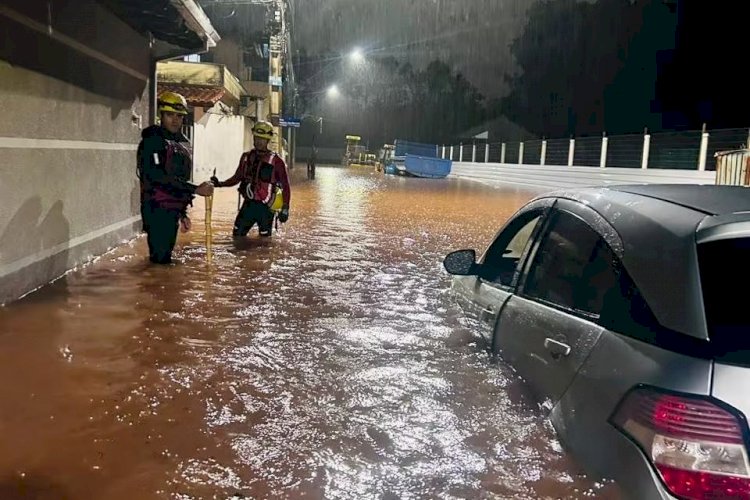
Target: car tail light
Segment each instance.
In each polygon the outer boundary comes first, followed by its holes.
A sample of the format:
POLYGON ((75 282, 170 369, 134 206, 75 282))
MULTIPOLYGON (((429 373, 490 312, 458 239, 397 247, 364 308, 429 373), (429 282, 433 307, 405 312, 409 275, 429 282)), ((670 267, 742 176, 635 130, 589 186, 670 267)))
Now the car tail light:
POLYGON ((614 425, 638 444, 655 467, 664 483, 673 495, 687 499, 750 499, 750 466, 743 431, 746 425, 739 416, 711 401, 694 397, 673 395, 650 388, 640 387, 628 393, 612 418, 614 425))

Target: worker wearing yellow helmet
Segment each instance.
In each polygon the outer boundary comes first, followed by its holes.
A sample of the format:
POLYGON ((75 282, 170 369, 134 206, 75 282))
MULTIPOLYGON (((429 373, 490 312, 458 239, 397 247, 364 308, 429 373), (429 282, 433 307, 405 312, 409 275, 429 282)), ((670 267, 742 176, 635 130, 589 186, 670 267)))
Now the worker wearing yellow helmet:
POLYGON ((216 187, 228 187, 237 185, 243 200, 234 224, 233 237, 245 237, 257 222, 260 236, 268 237, 272 235, 274 219, 278 216, 278 221, 284 223, 288 220, 291 191, 286 164, 276 153, 268 149, 268 145, 274 134, 273 124, 260 120, 252 128, 254 139, 254 149, 242 154, 236 171, 233 176, 223 182, 214 176, 210 179, 216 187))
POLYGON ((164 92, 158 98, 159 125, 152 125, 141 131, 142 139, 137 150, 137 174, 140 180, 141 190, 141 212, 143 227, 146 233, 151 263, 168 264, 172 262, 172 253, 176 242, 178 226, 185 232, 190 229, 191 223, 187 213, 187 207, 192 204, 194 195, 209 196, 213 194, 213 186, 209 181, 197 186, 188 182, 192 169, 192 155, 189 141, 181 132, 184 119, 188 112, 186 100, 182 95, 174 92, 164 92))

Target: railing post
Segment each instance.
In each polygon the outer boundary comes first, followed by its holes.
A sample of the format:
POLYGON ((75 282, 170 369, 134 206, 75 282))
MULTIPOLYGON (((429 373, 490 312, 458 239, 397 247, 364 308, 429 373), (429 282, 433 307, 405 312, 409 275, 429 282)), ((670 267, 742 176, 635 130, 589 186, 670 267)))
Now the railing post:
POLYGON ((547 141, 547 140, 543 138, 541 148, 540 161, 540 165, 544 166, 546 162, 547 141))
POLYGON ((524 142, 520 142, 519 145, 519 151, 518 164, 521 165, 523 164, 524 144, 524 142))
POLYGON ((706 125, 704 122, 702 129, 701 141, 700 148, 698 170, 701 171, 705 171, 706 167, 706 161, 708 145, 709 135, 706 129, 706 125))
POLYGON ((501 158, 500 163, 505 163, 506 155, 506 143, 503 142, 501 146, 501 158))
POLYGON ((648 128, 645 128, 644 131, 643 149, 641 169, 646 169, 648 168, 650 149, 651 136, 648 131, 648 128))
POLYGON ((454 147, 452 144, 450 147, 450 157, 451 161, 453 161, 454 155, 454 147))
POLYGON ((446 146, 444 145, 442 145, 442 151, 441 158, 444 159, 445 159, 446 151, 446 146))
POLYGON ((608 137, 606 136, 606 132, 603 132, 600 159, 600 168, 605 168, 606 164, 608 144, 608 137))
POLYGON ((489 146, 489 142, 487 142, 485 146, 485 163, 489 163, 489 154, 490 150, 489 146))
POLYGON ((463 144, 461 143, 459 143, 459 162, 463 162, 463 144))
POLYGON ((477 153, 476 143, 474 143, 472 147, 472 163, 476 163, 476 151, 477 153))
POLYGON ((568 166, 573 166, 574 160, 575 144, 575 140, 572 136, 569 142, 568 162, 568 166))

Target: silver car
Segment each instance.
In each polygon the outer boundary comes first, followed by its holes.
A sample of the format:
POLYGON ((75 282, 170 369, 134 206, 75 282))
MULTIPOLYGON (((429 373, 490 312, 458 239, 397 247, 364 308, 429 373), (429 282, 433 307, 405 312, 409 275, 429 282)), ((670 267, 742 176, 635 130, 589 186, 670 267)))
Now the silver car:
POLYGON ((554 192, 541 195, 524 206, 505 224, 477 263, 475 250, 454 251, 444 259, 444 268, 454 276, 452 289, 459 304, 493 348, 523 378, 548 414, 564 445, 592 475, 614 479, 630 499, 686 498, 693 499, 750 498, 749 421, 750 407, 750 188, 731 186, 693 185, 627 185, 554 192))

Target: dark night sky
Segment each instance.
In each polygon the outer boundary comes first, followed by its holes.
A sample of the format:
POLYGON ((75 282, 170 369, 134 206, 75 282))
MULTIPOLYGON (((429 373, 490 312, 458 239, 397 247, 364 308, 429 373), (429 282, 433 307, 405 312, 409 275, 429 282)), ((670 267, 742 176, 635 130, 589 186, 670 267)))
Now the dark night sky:
MULTIPOLYGON (((704 121, 711 128, 743 127, 748 125, 747 87, 739 75, 746 57, 745 22, 749 8, 747 2, 686 0, 295 0, 294 49, 313 55, 344 54, 358 45, 374 56, 391 55, 420 69, 437 58, 465 76, 486 98, 502 100, 502 114, 535 135, 556 136, 638 132, 646 125, 652 130, 699 128, 704 121)), ((338 72, 345 70, 342 60, 328 65, 328 81, 336 81, 338 72)), ((304 88, 304 67, 298 71, 304 88)))
POLYGON ((522 33, 526 24, 526 11, 534 0, 297 0, 296 5, 296 21, 294 33, 295 49, 304 49, 310 54, 348 51, 356 45, 377 55, 392 55, 398 59, 411 62, 416 66, 423 66, 434 59, 441 59, 462 73, 479 88, 485 96, 496 97, 507 91, 503 76, 517 69, 510 52, 511 41, 522 33))

